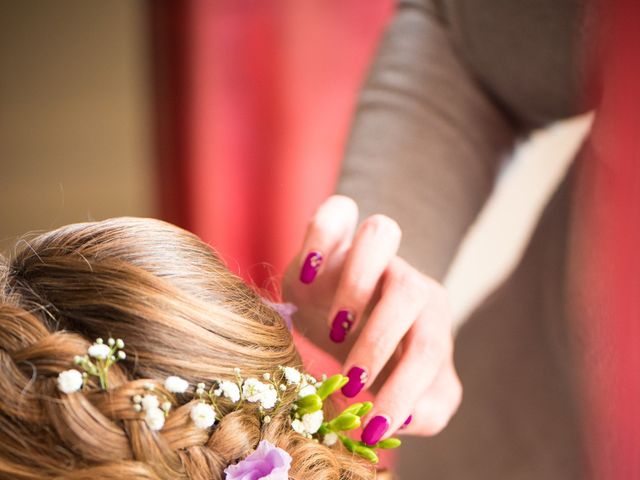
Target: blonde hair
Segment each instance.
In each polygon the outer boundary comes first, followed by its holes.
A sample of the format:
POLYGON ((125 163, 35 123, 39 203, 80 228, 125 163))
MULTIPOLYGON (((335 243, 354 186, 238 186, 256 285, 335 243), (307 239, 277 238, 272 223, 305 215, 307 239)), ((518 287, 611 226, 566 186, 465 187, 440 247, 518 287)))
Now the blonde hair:
POLYGON ((21 243, 9 260, 0 260, 0 479, 168 479, 222 480, 224 468, 254 450, 262 438, 288 451, 293 460, 289 478, 300 480, 371 479, 375 470, 341 447, 324 447, 291 431, 287 407, 294 399, 283 399, 285 405, 269 424, 263 425, 256 410, 249 405, 228 413, 212 430, 197 429, 189 418, 190 404, 174 407, 161 431, 151 431, 133 409, 131 399, 149 381, 160 382, 169 375, 179 375, 193 383, 233 378, 233 367, 240 367, 246 377, 276 370, 279 365, 300 367, 301 361, 285 323, 257 294, 227 269, 215 253, 196 236, 164 222, 147 219, 118 218, 101 222, 69 225, 21 243), (61 394, 55 385, 58 373, 69 368, 75 355, 84 355, 94 338, 110 336, 126 339, 128 358, 109 369, 109 390, 104 392, 95 383, 89 393, 61 394))

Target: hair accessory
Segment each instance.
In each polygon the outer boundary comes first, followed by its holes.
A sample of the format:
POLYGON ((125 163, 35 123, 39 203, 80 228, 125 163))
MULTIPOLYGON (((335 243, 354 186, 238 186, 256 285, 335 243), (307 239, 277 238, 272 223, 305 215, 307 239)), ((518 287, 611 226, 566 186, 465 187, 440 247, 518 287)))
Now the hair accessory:
POLYGON ((244 480, 253 479, 288 480, 288 474, 292 459, 290 455, 284 450, 275 446, 266 440, 261 440, 256 450, 244 459, 237 463, 229 466, 224 470, 225 476, 225 480, 244 480))
MULTIPOLYGON (((164 388, 157 388, 153 380, 145 383, 142 391, 132 396, 133 410, 141 415, 149 429, 156 431, 161 430, 177 398, 182 400, 182 404, 195 400, 190 412, 190 417, 196 427, 202 429, 212 428, 232 404, 238 410, 245 402, 256 405, 263 425, 270 423, 283 399, 296 396, 289 415, 292 429, 307 438, 331 447, 339 441, 350 451, 374 463, 378 463, 377 448, 386 449, 397 448, 401 443, 399 439, 389 438, 370 445, 352 440, 344 433, 361 427, 361 418, 372 409, 372 402, 361 402, 350 405, 334 418, 329 420, 324 417, 323 403, 326 398, 340 389, 349 381, 348 377, 338 374, 328 378, 324 374, 320 380, 291 366, 280 366, 277 371, 243 379, 240 368, 233 368, 234 380, 214 380, 211 384, 199 383, 192 387, 188 381, 176 375, 167 377, 163 384, 164 388), (222 410, 217 404, 223 400, 228 407, 222 410)), ((64 393, 72 393, 82 389, 89 375, 98 377, 103 390, 108 390, 107 375, 109 367, 118 361, 126 359, 123 340, 109 338, 106 344, 99 338, 88 350, 87 355, 75 357, 74 363, 83 368, 84 372, 73 369, 61 372, 58 376, 58 388, 64 393)), ((228 480, 245 478, 243 472, 251 465, 271 465, 274 480, 285 479, 289 468, 290 458, 287 453, 266 442, 261 442, 257 450, 244 460, 226 470, 228 480)))
POLYGON ((58 388, 64 393, 72 393, 83 388, 85 382, 88 376, 94 376, 99 378, 101 387, 104 391, 108 389, 108 384, 107 373, 110 366, 120 360, 126 359, 126 353, 122 350, 125 345, 122 339, 118 339, 108 338, 106 345, 101 337, 99 338, 88 348, 87 355, 74 357, 74 363, 82 368, 84 372, 73 369, 62 372, 58 375, 58 388))

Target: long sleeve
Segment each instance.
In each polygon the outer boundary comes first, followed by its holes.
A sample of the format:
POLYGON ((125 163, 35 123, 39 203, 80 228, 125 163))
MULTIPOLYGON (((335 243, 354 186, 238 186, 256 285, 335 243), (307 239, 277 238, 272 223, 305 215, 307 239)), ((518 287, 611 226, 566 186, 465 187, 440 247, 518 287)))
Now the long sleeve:
POLYGON ((382 212, 396 219, 404 231, 400 254, 421 270, 434 278, 442 279, 466 230, 473 221, 491 191, 498 167, 512 146, 515 132, 509 121, 469 73, 457 55, 445 29, 429 0, 401 1, 383 40, 368 79, 361 93, 344 160, 337 192, 351 196, 360 204, 362 216, 382 212))

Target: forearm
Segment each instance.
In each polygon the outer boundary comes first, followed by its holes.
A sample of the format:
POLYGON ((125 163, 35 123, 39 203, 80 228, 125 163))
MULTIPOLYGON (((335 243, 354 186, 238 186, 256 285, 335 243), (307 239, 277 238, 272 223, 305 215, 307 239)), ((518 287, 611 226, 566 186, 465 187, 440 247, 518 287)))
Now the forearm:
POLYGON ((498 165, 512 146, 514 132, 508 121, 471 77, 457 57, 444 29, 430 10, 428 1, 402 2, 380 48, 374 65, 361 95, 344 161, 338 191, 357 199, 363 216, 375 213, 386 213, 399 221, 404 233, 401 255, 430 276, 441 280, 467 228, 476 216, 491 190, 498 165))

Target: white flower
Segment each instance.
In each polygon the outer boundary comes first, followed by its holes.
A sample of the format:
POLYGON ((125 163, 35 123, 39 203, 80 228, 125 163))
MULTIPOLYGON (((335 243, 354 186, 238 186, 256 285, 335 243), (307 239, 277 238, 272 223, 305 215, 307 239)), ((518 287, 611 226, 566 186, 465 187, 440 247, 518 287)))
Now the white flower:
POLYGON ((302 422, 304 426, 305 431, 310 434, 314 434, 318 431, 322 424, 324 419, 323 410, 319 410, 312 413, 306 414, 302 416, 302 422))
POLYGON ((163 411, 158 408, 153 408, 146 410, 144 421, 151 430, 160 430, 164 426, 165 420, 165 415, 163 411))
POLYGON ((189 387, 189 383, 184 379, 180 377, 176 376, 169 376, 165 381, 164 385, 166 389, 170 392, 175 393, 185 393, 189 387))
POLYGON ((230 400, 234 403, 238 402, 240 399, 240 391, 238 386, 236 383, 228 381, 221 381, 219 385, 220 385, 221 393, 230 400))
POLYGON ((191 418, 194 422, 197 428, 205 429, 211 427, 215 422, 216 418, 216 414, 214 410, 211 405, 204 403, 197 403, 191 410, 190 414, 191 418))
POLYGON ((278 398, 276 389, 272 385, 268 385, 268 388, 262 393, 260 401, 262 408, 266 409, 270 409, 274 407, 276 403, 278 398))
POLYGON ((327 446, 331 446, 335 444, 338 440, 338 436, 337 434, 333 432, 328 432, 330 433, 325 434, 322 443, 327 446))
POLYGON ((293 430, 300 434, 304 434, 305 433, 305 429, 304 425, 301 420, 297 419, 296 419, 292 421, 291 425, 293 430))
POLYGON ((71 369, 59 373, 57 381, 59 390, 66 394, 71 393, 77 391, 81 389, 83 384, 83 377, 81 372, 75 369, 71 369))
POLYGON ((89 356, 95 358, 104 360, 109 356, 111 349, 108 345, 101 343, 95 343, 89 347, 88 352, 89 356))
POLYGON ((298 394, 299 398, 302 398, 309 395, 315 394, 317 393, 317 389, 312 385, 306 384, 300 390, 298 394))
POLYGON ((147 394, 142 397, 141 403, 142 407, 143 410, 148 411, 159 408, 159 400, 157 396, 153 395, 147 394))
POLYGON ((299 384, 301 380, 301 376, 300 372, 296 369, 292 367, 284 367, 283 369, 285 378, 288 384, 299 384))
POLYGON ((263 383, 258 380, 254 378, 247 378, 243 383, 242 393, 245 399, 250 402, 260 402, 262 397, 263 392, 268 389, 268 385, 263 383))
POLYGON ((242 392, 245 399, 250 402, 260 402, 263 409, 272 409, 277 401, 277 392, 273 385, 263 383, 254 378, 244 380, 242 392))

